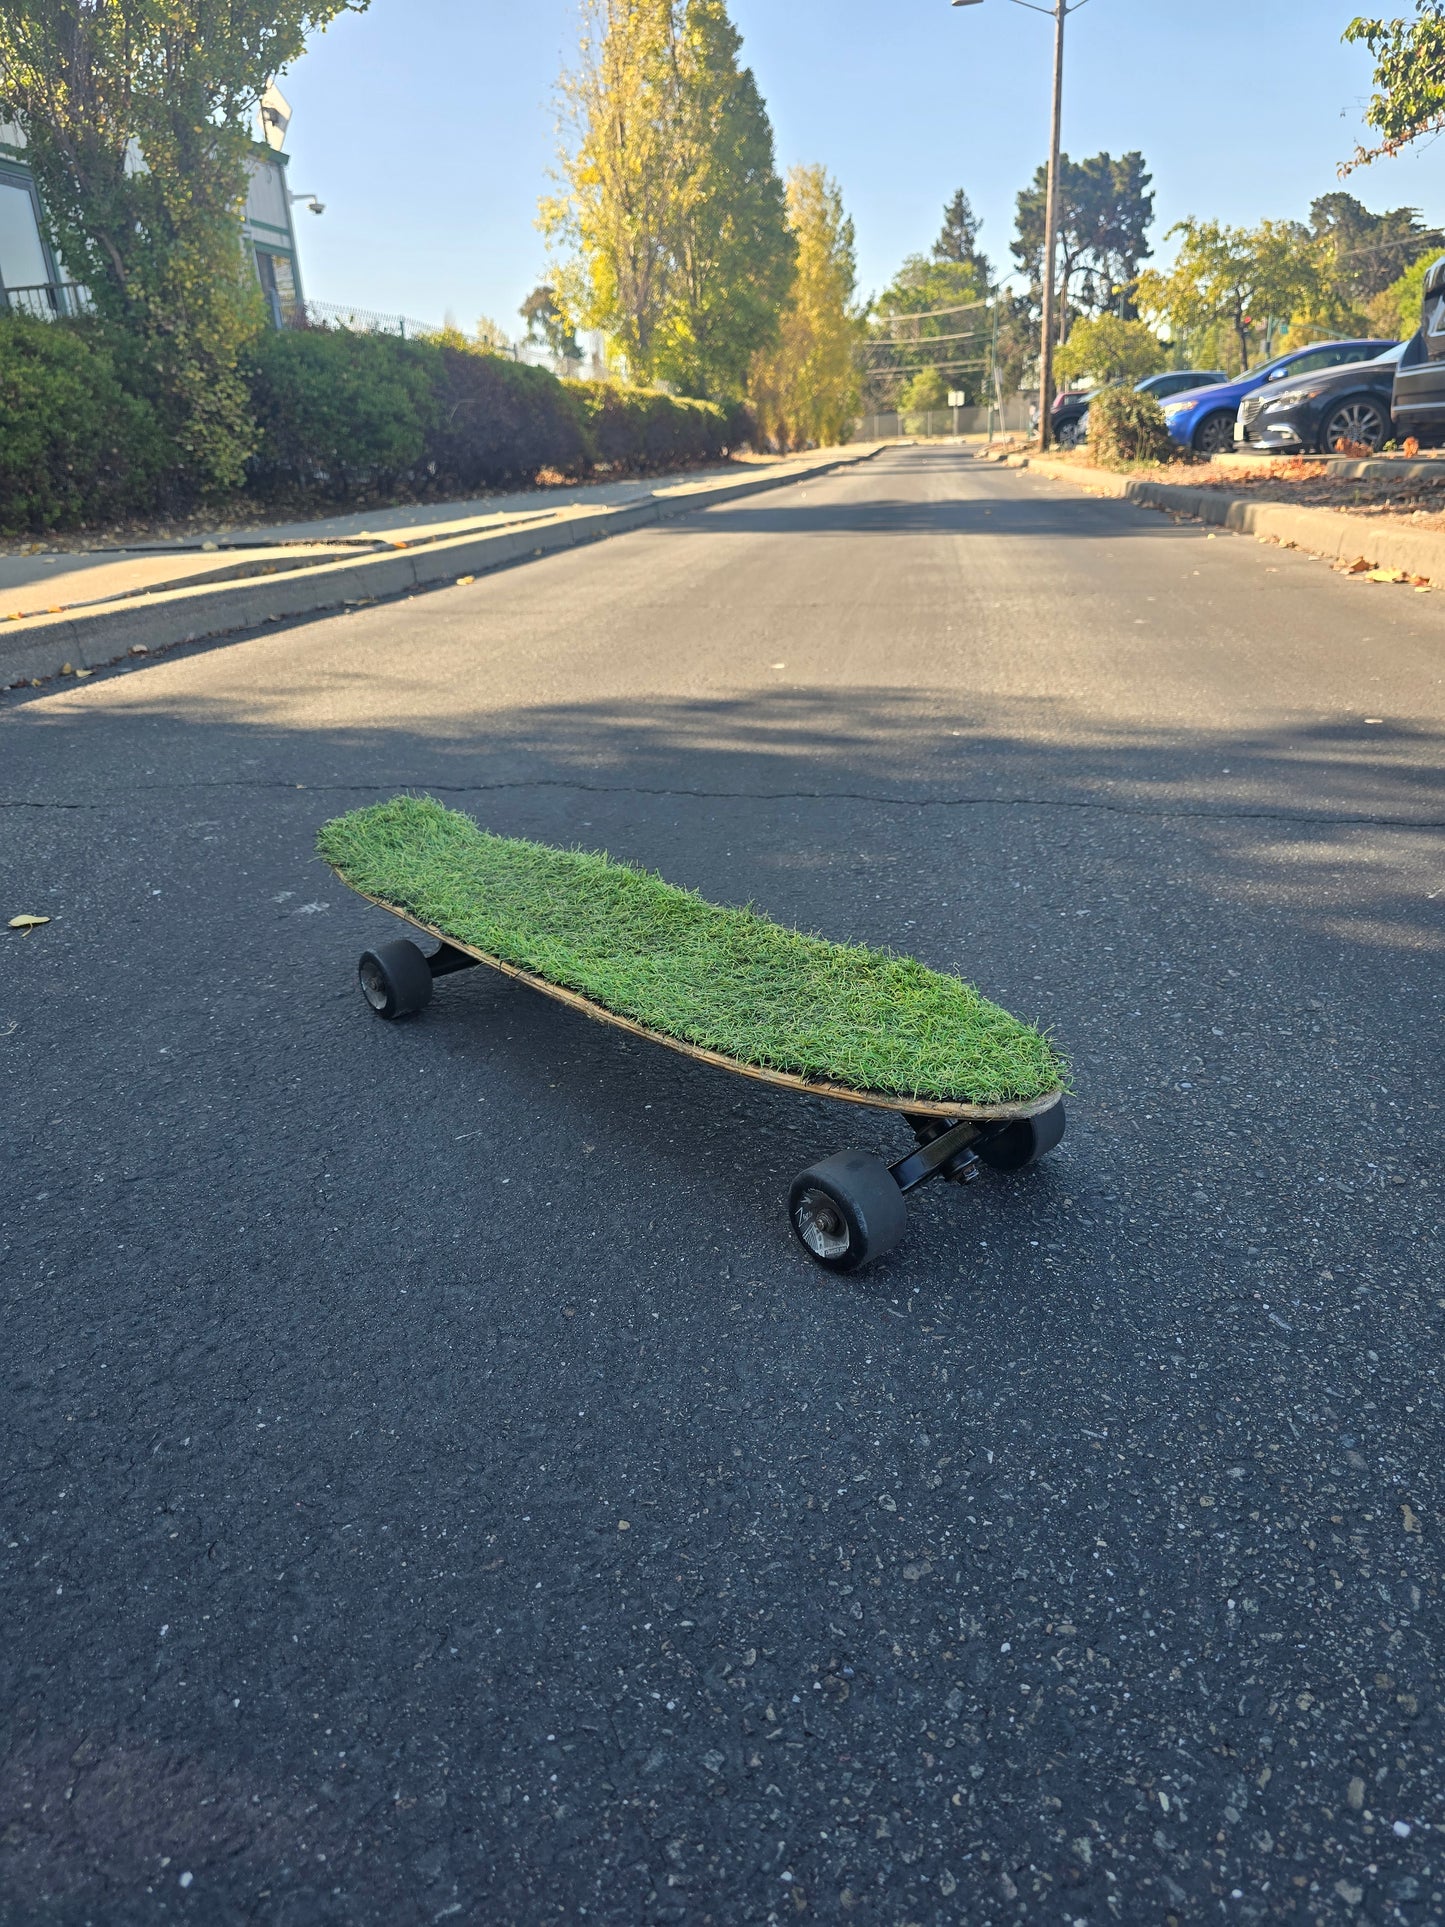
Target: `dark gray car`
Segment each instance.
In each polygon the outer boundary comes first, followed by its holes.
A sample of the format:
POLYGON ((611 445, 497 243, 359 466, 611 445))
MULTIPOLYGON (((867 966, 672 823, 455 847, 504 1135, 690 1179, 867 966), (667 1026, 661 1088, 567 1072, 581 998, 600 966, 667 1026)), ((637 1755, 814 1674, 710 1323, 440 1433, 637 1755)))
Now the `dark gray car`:
POLYGON ((1421 328, 1406 345, 1394 378, 1393 409, 1397 433, 1403 437, 1413 436, 1423 442, 1437 442, 1445 438, 1445 255, 1433 264, 1426 278, 1421 328))

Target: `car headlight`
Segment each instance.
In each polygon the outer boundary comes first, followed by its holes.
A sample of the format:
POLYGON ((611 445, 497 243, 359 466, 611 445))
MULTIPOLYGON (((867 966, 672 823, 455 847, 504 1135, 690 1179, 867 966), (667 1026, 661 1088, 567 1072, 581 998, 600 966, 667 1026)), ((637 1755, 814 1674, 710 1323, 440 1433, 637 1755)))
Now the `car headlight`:
POLYGON ((1189 402, 1169 402, 1164 404, 1162 411, 1167 419, 1171 419, 1189 410, 1194 405, 1189 402))
POLYGON ((1271 397, 1264 405, 1262 413, 1291 408, 1316 397, 1322 390, 1318 387, 1305 387, 1280 392, 1271 397))

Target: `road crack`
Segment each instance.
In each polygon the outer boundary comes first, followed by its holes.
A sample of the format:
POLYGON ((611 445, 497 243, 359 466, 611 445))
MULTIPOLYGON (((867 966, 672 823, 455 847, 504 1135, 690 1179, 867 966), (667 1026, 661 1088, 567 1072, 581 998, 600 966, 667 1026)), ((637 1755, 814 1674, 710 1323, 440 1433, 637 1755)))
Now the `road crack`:
MULTIPOLYGON (((836 803, 844 801, 898 809, 1044 809, 1104 813, 1166 820, 1255 821, 1326 827, 1337 826, 1422 830, 1445 830, 1445 819, 1392 817, 1360 813, 1156 805, 1101 798, 1065 798, 1027 794, 910 797, 878 792, 839 790, 754 791, 628 784, 608 785, 568 779, 534 778, 478 783, 407 782, 298 784, 279 780, 229 779, 220 782, 172 783, 133 786, 129 793, 168 794, 242 789, 294 794, 388 796, 400 791, 462 796, 551 789, 581 794, 750 803, 836 803)), ((129 806, 124 802, 0 798, 0 810, 101 811, 129 806)))

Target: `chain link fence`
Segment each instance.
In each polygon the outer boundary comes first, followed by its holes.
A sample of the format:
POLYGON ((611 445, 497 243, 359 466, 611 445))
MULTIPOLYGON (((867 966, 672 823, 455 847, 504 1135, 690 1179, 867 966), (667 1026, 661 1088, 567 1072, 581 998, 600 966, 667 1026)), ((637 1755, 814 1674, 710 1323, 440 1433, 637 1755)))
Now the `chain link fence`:
POLYGON ((945 438, 986 434, 1013 434, 1030 432, 1034 406, 1028 397, 1016 396, 1008 399, 1001 410, 997 407, 964 407, 940 410, 875 412, 864 416, 856 428, 852 439, 859 441, 881 441, 903 438, 945 438))

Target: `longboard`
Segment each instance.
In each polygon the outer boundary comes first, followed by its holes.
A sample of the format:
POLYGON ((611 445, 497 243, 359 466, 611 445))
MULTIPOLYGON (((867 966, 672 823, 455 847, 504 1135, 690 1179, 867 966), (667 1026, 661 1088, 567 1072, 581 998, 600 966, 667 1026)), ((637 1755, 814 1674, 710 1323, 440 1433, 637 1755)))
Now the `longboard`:
POLYGON ((485 966, 591 1018, 689 1058, 777 1088, 904 1116, 913 1128, 918 1148, 891 1166, 865 1152, 844 1152, 811 1167, 794 1181, 788 1208, 793 1229, 809 1254, 826 1269, 853 1272, 896 1245, 906 1227, 905 1196, 934 1176, 965 1184, 978 1176, 980 1163, 1008 1173, 1031 1166, 1062 1140, 1065 1127, 1063 1096, 1058 1090, 1028 1102, 981 1104, 870 1091, 745 1062, 637 1023, 588 997, 466 943, 365 891, 355 892, 440 946, 430 956, 406 938, 364 952, 358 964, 359 983, 369 1007, 391 1021, 417 1014, 430 1000, 435 979, 475 966, 485 966))

